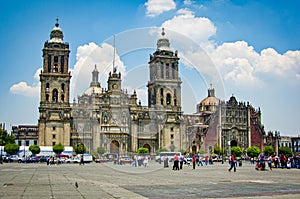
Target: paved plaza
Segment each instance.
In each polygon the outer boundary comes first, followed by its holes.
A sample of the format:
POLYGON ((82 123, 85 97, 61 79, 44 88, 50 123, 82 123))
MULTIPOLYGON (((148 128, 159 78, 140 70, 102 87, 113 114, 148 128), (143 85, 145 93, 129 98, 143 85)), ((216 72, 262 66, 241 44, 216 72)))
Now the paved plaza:
POLYGON ((173 171, 171 167, 163 168, 163 165, 151 161, 149 167, 134 167, 130 165, 115 165, 112 163, 92 163, 81 166, 77 164, 68 164, 47 166, 46 164, 33 164, 5 163, 0 166, 0 198, 8 198, 13 199, 22 198, 35 199, 70 198, 74 199, 81 198, 98 198, 102 199, 119 198, 137 199, 148 198, 156 199, 163 198, 238 198, 300 198, 300 169, 273 169, 273 171, 258 171, 254 170, 254 166, 244 162, 242 167, 237 167, 237 172, 228 172, 228 164, 215 163, 214 165, 196 167, 196 170, 186 166, 181 171, 173 171))

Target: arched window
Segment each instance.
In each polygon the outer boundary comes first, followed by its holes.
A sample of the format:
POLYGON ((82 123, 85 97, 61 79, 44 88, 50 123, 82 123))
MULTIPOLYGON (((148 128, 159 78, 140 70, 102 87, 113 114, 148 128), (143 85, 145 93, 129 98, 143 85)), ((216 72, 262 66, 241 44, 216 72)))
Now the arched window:
POLYGON ((64 56, 61 56, 61 69, 60 67, 61 70, 62 75, 64 72, 64 56))
POLYGON ((48 72, 51 72, 51 55, 48 55, 48 72))
POLYGON ((54 63, 53 72, 56 72, 54 73, 58 72, 58 56, 54 56, 54 63))
POLYGON ((49 94, 46 94, 46 101, 49 102, 49 94))
POLYGON ((53 70, 54 73, 57 73, 58 71, 58 66, 56 65, 54 65, 53 70))
POLYGON ((161 78, 164 78, 164 66, 162 61, 160 66, 161 74, 161 78))
POLYGON ((171 104, 171 94, 169 92, 166 97, 166 104, 169 105, 171 104))
POLYGON ((175 79, 175 63, 172 63, 172 78, 175 79))
POLYGON ((166 66, 166 79, 169 79, 169 63, 167 63, 166 66))
POLYGON ((46 83, 46 91, 48 94, 50 85, 49 83, 46 83))
POLYGON ((61 85, 61 89, 64 94, 65 91, 65 84, 63 82, 61 85))
POLYGON ((52 100, 53 102, 57 102, 58 100, 58 93, 57 89, 54 89, 52 93, 52 100))
POLYGON ((61 101, 64 102, 64 98, 65 98, 63 93, 61 96, 61 101))
POLYGON ((160 90, 160 94, 162 98, 164 96, 164 92, 162 87, 160 90))

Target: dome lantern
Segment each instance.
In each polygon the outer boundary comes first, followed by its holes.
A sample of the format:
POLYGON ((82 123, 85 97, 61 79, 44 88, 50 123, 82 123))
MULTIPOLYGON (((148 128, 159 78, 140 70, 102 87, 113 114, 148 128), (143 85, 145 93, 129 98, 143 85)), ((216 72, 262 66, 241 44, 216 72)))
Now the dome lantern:
POLYGON ((170 44, 169 39, 165 36, 165 32, 163 27, 162 29, 162 33, 161 34, 162 36, 159 40, 158 38, 157 45, 157 50, 160 50, 171 51, 170 48, 170 44))
POLYGON ((59 21, 58 17, 56 20, 55 27, 51 30, 50 37, 50 42, 57 43, 63 43, 63 34, 62 30, 59 26, 58 19, 59 21))

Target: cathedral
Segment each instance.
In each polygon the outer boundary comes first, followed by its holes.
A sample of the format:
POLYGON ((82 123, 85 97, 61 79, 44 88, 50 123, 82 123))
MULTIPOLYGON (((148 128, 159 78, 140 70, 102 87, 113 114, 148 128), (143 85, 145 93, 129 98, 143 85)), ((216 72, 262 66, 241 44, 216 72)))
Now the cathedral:
POLYGON ((262 149, 265 133, 260 119, 261 115, 260 110, 255 110, 251 105, 239 102, 232 96, 228 102, 224 102, 215 97, 215 91, 212 87, 208 89, 208 97, 196 105, 196 114, 183 114, 181 103, 181 86, 182 82, 179 76, 179 61, 178 52, 171 50, 169 41, 163 28, 157 43, 157 48, 149 58, 149 79, 147 84, 148 94, 148 106, 141 105, 136 92, 128 93, 126 89, 122 89, 122 74, 113 66, 108 78, 106 87, 101 86, 98 80, 99 72, 96 65, 91 73, 91 80, 90 85, 79 98, 70 103, 70 84, 71 74, 69 70, 69 44, 63 40, 63 32, 57 21, 50 33, 50 40, 45 42, 43 50, 43 68, 40 75, 41 86, 38 127, 39 131, 38 142, 39 146, 50 146, 60 143, 66 146, 75 146, 79 144, 84 144, 89 152, 97 151, 98 146, 104 148, 107 153, 122 154, 129 152, 135 152, 141 147, 148 148, 150 153, 155 153, 160 149, 164 148, 170 151, 185 150, 189 152, 198 152, 202 149, 205 154, 212 154, 214 146, 218 146, 228 151, 233 146, 240 146, 244 151, 250 146, 258 146, 262 149))
POLYGON ((75 146, 79 144, 84 144, 89 152, 96 151, 98 147, 103 147, 109 153, 117 153, 124 154, 127 152, 136 151, 141 147, 148 148, 150 153, 154 153, 161 148, 165 148, 170 151, 176 151, 185 148, 184 138, 183 117, 181 107, 181 80, 178 74, 178 64, 179 58, 176 51, 174 53, 170 48, 170 43, 163 29, 160 37, 157 41, 157 50, 150 56, 149 65, 150 77, 147 85, 148 89, 148 106, 142 106, 138 99, 135 91, 130 94, 122 88, 122 76, 115 66, 110 73, 107 82, 107 88, 101 87, 97 77, 99 73, 96 66, 91 72, 92 76, 90 86, 78 99, 73 101, 73 104, 69 103, 70 79, 71 77, 68 66, 69 50, 69 44, 63 41, 63 33, 57 21, 50 34, 50 41, 45 41, 43 52, 43 69, 40 74, 41 88, 39 114, 40 112, 39 125, 39 145, 51 146, 60 143, 66 146, 75 146))

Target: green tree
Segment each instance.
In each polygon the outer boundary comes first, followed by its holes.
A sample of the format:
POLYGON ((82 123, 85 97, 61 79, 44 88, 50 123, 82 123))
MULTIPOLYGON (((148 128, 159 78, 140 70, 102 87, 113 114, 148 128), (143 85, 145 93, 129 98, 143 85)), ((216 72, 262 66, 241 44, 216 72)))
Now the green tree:
POLYGON ((186 155, 187 153, 187 151, 183 149, 181 149, 178 151, 182 153, 180 154, 186 155))
POLYGON ((34 156, 35 156, 35 155, 40 153, 40 147, 39 146, 34 144, 35 145, 31 145, 29 148, 29 149, 34 156))
POLYGON ((236 157, 240 157, 241 156, 243 152, 241 148, 237 146, 235 146, 231 148, 231 153, 236 157))
POLYGON ((16 154, 19 150, 19 146, 15 143, 7 143, 4 147, 4 151, 9 154, 12 155, 16 154))
POLYGON ((5 146, 6 144, 11 143, 11 144, 15 143, 15 139, 13 135, 9 135, 6 130, 0 129, 0 144, 1 146, 5 146))
POLYGON ((223 155, 223 149, 222 148, 218 146, 214 146, 213 153, 217 154, 218 155, 223 155))
POLYGON ((280 147, 279 150, 279 154, 287 155, 288 156, 292 156, 292 152, 290 148, 286 147, 280 147))
POLYGON ((148 148, 139 148, 138 150, 138 154, 145 154, 149 153, 149 152, 148 148))
POLYGON ((160 148, 159 147, 158 152, 167 152, 169 150, 165 148, 160 148))
POLYGON ((201 149, 197 152, 200 154, 205 154, 205 150, 203 149, 201 149))
POLYGON ((97 152, 102 155, 103 154, 106 152, 105 148, 101 146, 97 148, 97 152))
POLYGON ((266 146, 263 151, 266 156, 269 156, 274 154, 274 150, 272 146, 266 146))
POLYGON ((64 144, 63 146, 60 142, 59 144, 57 144, 52 147, 54 152, 58 155, 59 154, 61 154, 64 150, 64 144))
POLYGON ((78 145, 74 147, 74 150, 76 154, 82 154, 86 151, 86 147, 82 144, 78 144, 78 145))
POLYGON ((248 153, 246 154, 250 157, 254 157, 253 158, 258 156, 261 152, 259 148, 256 146, 251 146, 253 147, 249 147, 246 152, 248 153))

